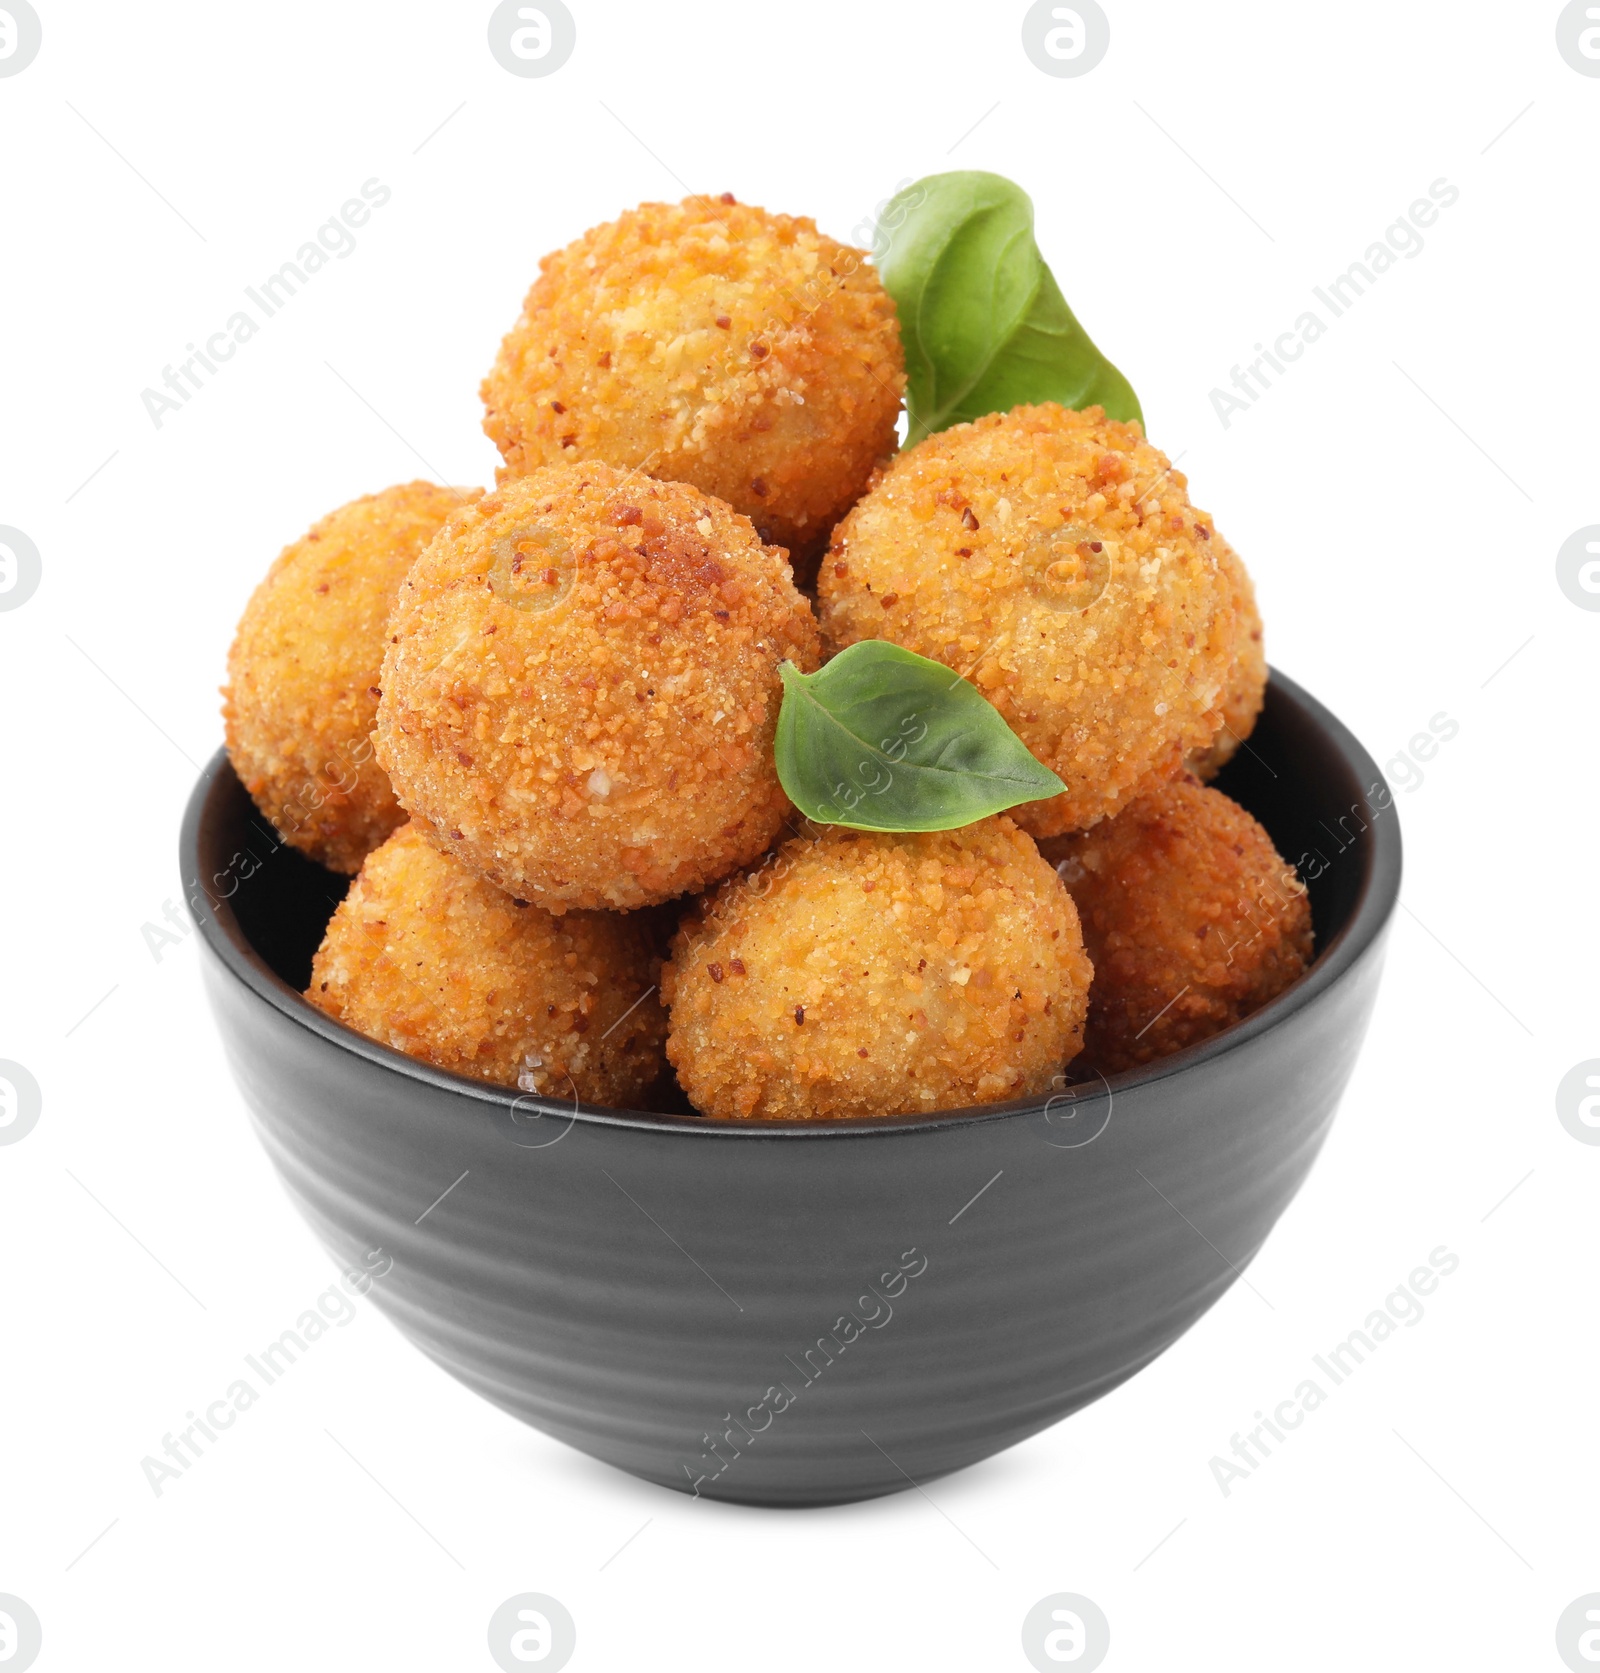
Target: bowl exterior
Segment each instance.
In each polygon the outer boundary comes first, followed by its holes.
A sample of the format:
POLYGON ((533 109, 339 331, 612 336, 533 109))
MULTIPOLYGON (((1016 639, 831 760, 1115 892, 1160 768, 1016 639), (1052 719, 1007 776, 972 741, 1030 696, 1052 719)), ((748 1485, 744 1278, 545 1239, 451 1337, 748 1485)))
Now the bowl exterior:
POLYGON ((1322 706, 1275 674, 1260 725, 1224 784, 1255 812, 1310 883, 1320 949, 1312 970, 1279 999, 1225 1034, 1138 1072, 1063 1090, 1048 1101, 933 1119, 773 1127, 560 1107, 427 1068, 347 1031, 302 1000, 311 951, 344 884, 275 842, 219 751, 192 796, 180 846, 186 892, 199 924, 205 982, 223 1041, 269 1157, 302 1213, 341 1265, 385 1270, 370 1296, 427 1355, 474 1390, 538 1428, 637 1476, 699 1495, 780 1506, 839 1502, 888 1493, 977 1461, 1043 1428, 1116 1386, 1169 1346, 1239 1277, 1307 1175, 1354 1065, 1375 999, 1401 869, 1393 800, 1366 751, 1322 706))
POLYGON ((763 1504, 831 1503, 887 1493, 979 1460, 1062 1418, 1134 1373, 1185 1332, 1246 1266, 1307 1174, 1352 1067, 1379 983, 1376 945, 1320 1000, 1239 1049, 1118 1091, 1101 1087, 1013 1117, 795 1138, 588 1122, 437 1087, 334 1046, 257 997, 213 956, 206 963, 215 1014, 268 1153, 300 1209, 337 1261, 359 1269, 380 1248, 394 1263, 370 1296, 431 1357, 477 1392, 542 1430, 638 1476, 691 1492, 763 1504))

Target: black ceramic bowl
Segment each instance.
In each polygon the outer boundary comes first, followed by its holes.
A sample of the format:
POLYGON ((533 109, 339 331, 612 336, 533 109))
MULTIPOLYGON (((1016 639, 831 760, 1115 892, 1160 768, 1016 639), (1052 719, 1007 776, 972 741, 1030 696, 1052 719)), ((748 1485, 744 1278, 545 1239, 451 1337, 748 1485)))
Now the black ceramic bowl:
POLYGON ((1186 1331, 1241 1273, 1301 1184, 1323 1140, 1365 1034, 1400 876, 1400 836, 1391 798, 1374 762, 1333 715, 1277 674, 1258 728, 1221 783, 1257 816, 1309 882, 1319 951, 1311 971, 1272 1004, 1225 1034, 1144 1069, 1037 1100, 943 1116, 807 1126, 723 1122, 550 1104, 440 1072, 353 1034, 301 999, 327 918, 347 884, 275 842, 220 751, 197 783, 182 827, 181 862, 217 1023, 265 1147, 299 1208, 337 1261, 351 1268, 393 1260, 371 1297, 423 1351, 471 1388, 534 1426, 639 1477, 706 1496, 773 1505, 823 1504, 880 1495, 981 1460, 1054 1422, 1129 1378, 1186 1331))

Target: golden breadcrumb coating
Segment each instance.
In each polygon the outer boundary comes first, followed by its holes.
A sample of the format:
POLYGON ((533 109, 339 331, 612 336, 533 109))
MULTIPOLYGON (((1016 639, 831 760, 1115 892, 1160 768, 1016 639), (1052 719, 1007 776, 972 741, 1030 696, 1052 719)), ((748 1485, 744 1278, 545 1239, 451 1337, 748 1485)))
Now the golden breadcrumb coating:
POLYGON ((761 544, 748 520, 691 486, 658 481, 594 462, 546 467, 514 480, 452 518, 402 584, 383 667, 376 744, 401 803, 437 845, 514 895, 553 910, 641 907, 704 887, 763 853, 789 809, 773 765, 773 738, 781 697, 780 662, 816 668, 816 624, 781 552, 761 544))
POLYGON ((433 847, 415 826, 407 824, 371 855, 332 918, 314 962, 307 997, 317 1008, 381 1043, 447 1070, 548 1097, 632 1108, 661 1071, 665 1016, 653 993, 659 960, 646 923, 614 914, 570 913, 561 918, 517 902, 433 847))
POLYGON ((1145 1064, 1206 1038, 1254 1012, 1289 986, 1306 968, 1314 950, 1310 909, 1304 885, 1254 818, 1222 793, 1185 777, 1135 801, 1121 813, 1090 830, 1040 844, 1077 903, 1094 973, 1085 1046, 1091 1061, 1108 1072, 1145 1064))
POLYGON ((1079 413, 1050 403, 987 416, 928 437, 877 473, 871 489, 836 529, 819 574, 820 623, 829 653, 868 637, 888 639, 964 674, 982 690, 1033 753, 1066 782, 1064 795, 1016 808, 1011 817, 1037 837, 1085 827, 1124 805, 1132 793, 1177 774, 1188 752, 1209 746, 1220 723, 1223 686, 1234 656, 1233 589, 1219 562, 1209 518, 1189 505, 1185 481, 1134 424, 1108 421, 1098 406, 1079 413))
POLYGON ((1210 748, 1190 758, 1190 769, 1204 781, 1210 781, 1233 756, 1252 731, 1262 709, 1268 674, 1261 617, 1251 579, 1237 552, 1214 530, 1219 558, 1235 587, 1235 660, 1223 693, 1221 728, 1210 748))
POLYGON ((751 517, 763 538, 803 555, 820 547, 832 523, 858 498, 876 461, 891 453, 905 379, 896 310, 864 253, 820 235, 811 221, 740 205, 727 193, 718 202, 692 196, 680 204, 645 203, 548 256, 482 388, 486 431, 506 459, 501 480, 549 463, 597 459, 701 487, 751 517))
POLYGON ((371 748, 387 619, 401 582, 416 557, 453 510, 481 494, 481 489, 453 489, 418 481, 355 500, 322 519, 302 539, 284 549, 249 600, 230 651, 223 711, 229 755, 241 782, 287 842, 334 870, 351 874, 405 817, 371 748))
POLYGON ((1080 1048, 1091 972, 1073 905, 1028 837, 1003 815, 947 833, 877 834, 808 824, 754 872, 728 880, 684 920, 661 980, 672 1023, 666 1053, 694 1107, 716 1117, 809 1120, 941 1111, 1039 1094, 1080 1048))

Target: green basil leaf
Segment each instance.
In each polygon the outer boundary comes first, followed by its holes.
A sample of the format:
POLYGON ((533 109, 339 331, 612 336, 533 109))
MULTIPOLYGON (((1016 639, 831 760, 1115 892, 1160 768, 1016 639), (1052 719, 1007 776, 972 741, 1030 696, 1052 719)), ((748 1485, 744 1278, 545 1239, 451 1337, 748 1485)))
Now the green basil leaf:
POLYGON ((971 170, 925 177, 891 199, 881 218, 888 247, 878 263, 882 279, 897 307, 908 375, 909 441, 991 412, 1050 400, 1077 411, 1098 403, 1113 420, 1143 419, 1138 399, 1124 376, 1100 353, 1074 316, 1034 241, 1032 200, 1018 186, 998 175, 971 170))
POLYGON ((776 768, 785 792, 800 811, 815 821, 871 831, 929 831, 959 828, 1015 805, 1059 794, 1066 788, 1056 775, 1036 760, 979 690, 948 668, 886 641, 865 640, 848 647, 815 674, 805 675, 791 663, 781 665, 784 691, 775 737, 776 768))

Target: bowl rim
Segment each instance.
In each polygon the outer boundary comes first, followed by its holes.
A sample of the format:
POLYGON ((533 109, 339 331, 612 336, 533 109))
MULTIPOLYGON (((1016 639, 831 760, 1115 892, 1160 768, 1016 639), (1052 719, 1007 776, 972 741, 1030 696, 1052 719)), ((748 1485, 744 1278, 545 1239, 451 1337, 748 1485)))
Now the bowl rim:
MULTIPOLYGON (((438 1068, 374 1041, 321 1012, 272 970, 247 939, 227 898, 216 895, 199 880, 200 839, 219 780, 232 764, 221 746, 203 768, 188 799, 181 824, 179 854, 184 894, 205 946, 227 972, 258 999, 330 1046, 368 1060, 374 1067, 476 1103, 513 1121, 517 1111, 603 1127, 732 1139, 843 1140, 957 1129, 1036 1115, 1054 1100, 1094 1083, 1083 1080, 1050 1095, 939 1112, 813 1121, 754 1120, 632 1111, 538 1097, 438 1068)), ((1309 969, 1267 1005, 1214 1036, 1146 1065, 1098 1078, 1108 1098, 1172 1077, 1246 1048, 1322 997, 1364 958, 1380 937, 1398 905, 1403 847, 1394 795, 1378 764, 1346 725, 1294 681, 1271 668, 1268 685, 1295 705, 1328 739, 1358 782, 1367 785, 1365 829, 1350 845, 1363 863, 1357 898, 1345 924, 1317 954, 1309 969), (1371 803, 1380 793, 1389 799, 1380 809, 1371 803)))

